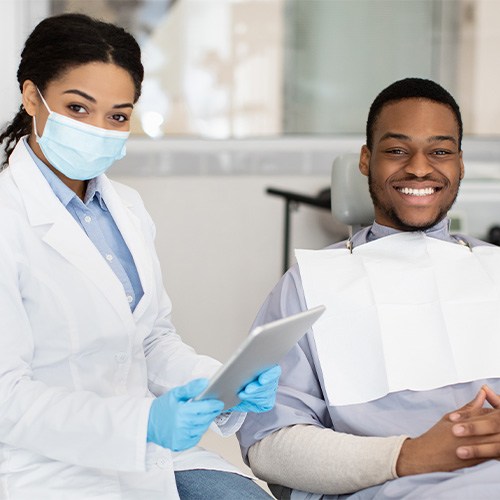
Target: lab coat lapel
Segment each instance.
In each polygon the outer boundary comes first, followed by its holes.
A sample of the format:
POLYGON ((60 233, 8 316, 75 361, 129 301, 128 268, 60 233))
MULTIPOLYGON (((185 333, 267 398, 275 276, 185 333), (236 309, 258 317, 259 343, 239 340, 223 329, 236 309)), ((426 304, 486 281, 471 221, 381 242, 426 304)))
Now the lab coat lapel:
POLYGON ((65 259, 85 274, 95 285, 116 310, 126 323, 132 319, 129 305, 126 298, 122 284, 105 261, 95 246, 57 198, 32 159, 22 140, 20 140, 9 160, 9 167, 15 182, 18 187, 25 206, 28 218, 32 226, 39 226, 39 233, 42 239, 65 259))
POLYGON ((137 269, 143 290, 143 295, 136 307, 133 313, 134 318, 136 321, 142 316, 151 300, 153 288, 153 274, 149 252, 146 246, 140 220, 132 211, 133 205, 120 197, 109 179, 104 175, 101 177, 102 195, 108 209, 112 215, 114 220, 117 225, 132 256, 137 269))

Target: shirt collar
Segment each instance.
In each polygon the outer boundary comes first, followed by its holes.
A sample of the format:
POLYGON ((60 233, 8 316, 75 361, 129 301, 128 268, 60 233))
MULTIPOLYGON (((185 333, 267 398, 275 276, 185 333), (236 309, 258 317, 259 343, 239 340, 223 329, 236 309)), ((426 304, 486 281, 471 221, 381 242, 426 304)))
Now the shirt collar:
MULTIPOLYGON (((434 237, 440 239, 451 239, 449 232, 449 221, 446 217, 433 226, 421 232, 427 236, 434 237)), ((369 231, 367 237, 368 241, 370 241, 401 232, 400 230, 386 226, 380 224, 376 222, 374 222, 369 231)))
POLYGON ((87 187, 86 193, 84 198, 84 202, 87 206, 91 202, 94 197, 98 202, 102 210, 107 210, 106 205, 102 197, 102 176, 100 175, 97 177, 89 180, 87 187))
MULTIPOLYGON (((350 240, 350 244, 354 247, 388 236, 402 232, 403 231, 374 222, 371 226, 366 227, 354 234, 350 240)), ((457 242, 457 238, 450 234, 449 230, 450 224, 450 219, 444 218, 429 229, 422 231, 423 234, 443 241, 452 242, 457 242)))
MULTIPOLYGON (((76 193, 63 183, 61 179, 46 165, 38 158, 29 145, 27 137, 23 138, 25 142, 26 147, 31 157, 47 181, 56 196, 66 208, 70 202, 77 197, 76 193)), ((102 184, 101 175, 96 178, 89 180, 83 203, 87 206, 92 200, 95 197, 103 210, 107 210, 107 209, 101 194, 102 190, 102 184)))

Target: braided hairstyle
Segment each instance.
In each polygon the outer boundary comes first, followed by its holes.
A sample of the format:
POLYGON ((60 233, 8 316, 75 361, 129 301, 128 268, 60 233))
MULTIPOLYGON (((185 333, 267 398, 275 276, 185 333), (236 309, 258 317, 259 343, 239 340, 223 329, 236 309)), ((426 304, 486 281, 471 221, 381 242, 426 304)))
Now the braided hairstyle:
MULTIPOLYGON (((30 80, 37 86, 42 94, 49 83, 60 77, 67 71, 81 65, 93 62, 113 63, 127 71, 133 79, 135 90, 134 103, 139 99, 144 72, 141 60, 140 48, 134 37, 120 27, 94 19, 82 14, 70 13, 46 18, 37 25, 26 41, 17 73, 17 78, 21 92, 25 81, 30 80)), ((2 166, 7 166, 8 157, 21 137, 31 132, 32 117, 21 107, 14 118, 0 134, 0 144, 4 143, 5 158, 2 166)))

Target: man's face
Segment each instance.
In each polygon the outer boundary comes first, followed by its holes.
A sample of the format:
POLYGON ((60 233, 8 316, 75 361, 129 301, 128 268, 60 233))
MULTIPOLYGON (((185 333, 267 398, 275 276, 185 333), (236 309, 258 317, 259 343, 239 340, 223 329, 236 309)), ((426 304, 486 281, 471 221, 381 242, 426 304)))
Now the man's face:
POLYGON ((412 98, 390 103, 384 106, 375 123, 371 151, 364 145, 361 151, 360 171, 369 177, 369 187, 375 210, 375 219, 378 223, 404 231, 423 230, 432 226, 444 218, 455 201, 463 174, 462 153, 459 149, 459 129, 454 113, 448 106, 429 100, 412 98))

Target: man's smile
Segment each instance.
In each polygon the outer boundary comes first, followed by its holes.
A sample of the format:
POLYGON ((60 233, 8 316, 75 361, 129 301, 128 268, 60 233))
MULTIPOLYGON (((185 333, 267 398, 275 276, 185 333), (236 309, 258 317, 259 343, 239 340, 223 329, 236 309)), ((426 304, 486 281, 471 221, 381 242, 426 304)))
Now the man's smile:
POLYGON ((416 196, 418 197, 431 195, 438 190, 435 188, 430 187, 426 188, 421 188, 415 189, 417 188, 402 187, 404 188, 396 188, 397 191, 403 194, 412 196, 416 196))

